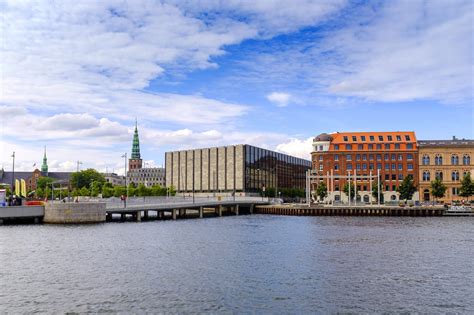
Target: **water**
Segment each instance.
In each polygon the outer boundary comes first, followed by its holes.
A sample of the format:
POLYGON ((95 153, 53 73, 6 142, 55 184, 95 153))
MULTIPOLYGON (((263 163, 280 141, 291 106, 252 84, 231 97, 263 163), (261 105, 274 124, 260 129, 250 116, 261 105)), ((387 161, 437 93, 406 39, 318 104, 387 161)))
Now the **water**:
POLYGON ((385 312, 474 313, 474 220, 469 218, 297 217, 254 215, 247 216, 169 221, 110 223, 95 225, 22 225, 0 226, 0 313, 50 312, 136 312, 285 313, 331 312, 374 313, 385 312))

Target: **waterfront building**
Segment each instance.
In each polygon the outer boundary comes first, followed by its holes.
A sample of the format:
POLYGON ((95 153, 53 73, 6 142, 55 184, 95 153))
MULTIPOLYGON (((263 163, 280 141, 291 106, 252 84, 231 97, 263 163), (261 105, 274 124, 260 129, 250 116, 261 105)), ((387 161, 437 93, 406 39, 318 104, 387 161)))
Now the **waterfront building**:
POLYGON ((311 162, 303 159, 249 145, 236 145, 169 152, 165 153, 166 186, 172 186, 179 192, 210 194, 219 193, 231 195, 235 193, 242 195, 260 193, 264 189, 273 188, 277 189, 290 188, 304 189, 306 172, 311 168, 311 162))
POLYGON ((114 186, 125 186, 125 176, 116 174, 117 173, 105 173, 103 174, 106 182, 111 184, 114 186))
POLYGON ((459 191, 463 177, 466 173, 471 173, 471 178, 474 178, 474 165, 472 160, 474 157, 474 140, 458 139, 454 136, 452 140, 421 140, 418 142, 419 154, 419 175, 420 181, 419 190, 420 196, 423 201, 430 201, 434 200, 430 189, 431 182, 437 178, 441 179, 447 188, 444 198, 438 199, 439 201, 448 202, 465 199, 465 197, 459 196, 459 191))
MULTIPOLYGON (((312 170, 323 176, 341 175, 376 176, 380 172, 381 198, 386 201, 395 201, 399 199, 399 195, 396 190, 405 177, 412 176, 415 185, 418 185, 418 158, 417 143, 415 133, 411 131, 401 132, 338 132, 329 134, 323 133, 313 139, 312 170)), ((345 178, 338 178, 334 177, 328 189, 331 194, 327 197, 331 200, 348 200, 348 196, 344 195, 343 188, 347 181, 345 178)), ((364 178, 356 181, 357 199, 367 202, 372 200, 371 186, 374 182, 364 178)), ((418 200, 417 192, 412 199, 418 200)))

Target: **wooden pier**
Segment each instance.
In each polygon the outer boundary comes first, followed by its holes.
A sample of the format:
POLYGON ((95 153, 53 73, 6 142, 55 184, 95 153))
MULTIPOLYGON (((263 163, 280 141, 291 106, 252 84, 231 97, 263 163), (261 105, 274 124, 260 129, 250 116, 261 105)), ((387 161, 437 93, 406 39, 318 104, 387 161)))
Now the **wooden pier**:
POLYGON ((296 216, 413 216, 411 217, 443 216, 445 212, 445 207, 401 207, 379 206, 313 206, 309 207, 305 205, 260 205, 255 207, 255 213, 264 214, 296 216))

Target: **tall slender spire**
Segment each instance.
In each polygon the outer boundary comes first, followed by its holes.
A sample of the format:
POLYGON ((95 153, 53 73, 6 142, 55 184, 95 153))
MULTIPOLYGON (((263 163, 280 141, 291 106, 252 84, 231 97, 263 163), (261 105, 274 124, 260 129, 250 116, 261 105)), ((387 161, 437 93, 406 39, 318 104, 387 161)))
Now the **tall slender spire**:
POLYGON ((46 145, 44 148, 44 153, 43 162, 41 168, 41 172, 48 173, 48 168, 46 152, 46 145))
POLYGON ((140 151, 139 138, 137 124, 137 118, 136 121, 134 135, 133 139, 132 150, 131 159, 140 159, 140 151))

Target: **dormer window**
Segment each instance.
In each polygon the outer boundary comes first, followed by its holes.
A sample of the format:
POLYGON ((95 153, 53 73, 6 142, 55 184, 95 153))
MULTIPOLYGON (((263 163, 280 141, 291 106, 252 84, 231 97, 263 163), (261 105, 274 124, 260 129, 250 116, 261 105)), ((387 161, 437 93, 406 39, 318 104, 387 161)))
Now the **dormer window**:
POLYGON ((348 141, 348 137, 347 136, 343 136, 343 139, 346 143, 348 141))

